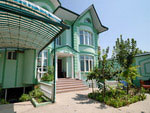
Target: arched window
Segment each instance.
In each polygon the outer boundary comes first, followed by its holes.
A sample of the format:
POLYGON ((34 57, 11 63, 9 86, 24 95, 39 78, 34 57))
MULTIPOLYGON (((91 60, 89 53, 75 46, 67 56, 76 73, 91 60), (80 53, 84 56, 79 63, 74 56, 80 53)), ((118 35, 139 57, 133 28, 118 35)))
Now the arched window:
POLYGON ((87 18, 83 21, 86 23, 91 23, 91 20, 88 18, 87 18))

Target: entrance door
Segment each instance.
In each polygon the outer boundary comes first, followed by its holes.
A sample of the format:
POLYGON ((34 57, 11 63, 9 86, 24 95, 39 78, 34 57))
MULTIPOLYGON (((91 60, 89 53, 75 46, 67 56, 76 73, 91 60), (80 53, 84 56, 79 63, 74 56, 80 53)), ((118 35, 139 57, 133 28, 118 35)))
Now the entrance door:
POLYGON ((63 78, 62 71, 62 59, 58 59, 58 70, 57 68, 58 72, 58 78, 63 78))

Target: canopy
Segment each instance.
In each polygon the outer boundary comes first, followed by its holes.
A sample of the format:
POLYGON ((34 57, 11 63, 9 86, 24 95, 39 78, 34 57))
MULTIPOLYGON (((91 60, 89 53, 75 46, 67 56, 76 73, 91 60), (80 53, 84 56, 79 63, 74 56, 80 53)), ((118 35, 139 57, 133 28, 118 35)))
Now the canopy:
POLYGON ((48 45, 66 29, 69 28, 69 27, 63 24, 62 20, 57 17, 51 13, 40 7, 32 3, 25 0, 0 0, 0 48, 12 48, 31 49, 35 49, 39 51, 43 50, 48 45))

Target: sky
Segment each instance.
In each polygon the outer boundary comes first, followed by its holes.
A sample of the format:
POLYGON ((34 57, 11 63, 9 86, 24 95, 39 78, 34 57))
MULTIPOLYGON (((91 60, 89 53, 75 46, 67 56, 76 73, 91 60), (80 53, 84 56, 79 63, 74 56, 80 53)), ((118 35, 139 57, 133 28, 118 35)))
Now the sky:
POLYGON ((92 4, 94 4, 95 7, 99 17, 103 25, 109 28, 109 30, 99 34, 99 44, 103 50, 109 46, 110 47, 110 51, 109 56, 110 58, 113 48, 113 47, 115 44, 116 39, 120 37, 120 35, 123 35, 123 39, 132 38, 134 38, 137 42, 137 47, 144 51, 150 51, 150 0, 60 0, 60 3, 61 1, 63 7, 67 8, 79 14, 80 14, 87 8, 92 4))

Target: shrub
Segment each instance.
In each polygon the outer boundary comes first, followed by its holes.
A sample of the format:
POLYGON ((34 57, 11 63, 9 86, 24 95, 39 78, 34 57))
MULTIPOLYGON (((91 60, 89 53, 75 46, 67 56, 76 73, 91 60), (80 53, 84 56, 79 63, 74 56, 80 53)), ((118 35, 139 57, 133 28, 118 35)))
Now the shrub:
POLYGON ((0 102, 0 104, 8 104, 10 103, 5 100, 5 99, 1 99, 0 102))
POLYGON ((41 79, 42 81, 46 81, 49 82, 54 80, 54 71, 53 67, 48 67, 48 72, 44 74, 42 78, 41 79))
POLYGON ((45 101, 42 97, 40 98, 36 98, 36 101, 39 103, 41 103, 45 101))
POLYGON ((48 82, 53 81, 54 77, 53 75, 49 75, 48 73, 45 73, 41 79, 43 81, 47 81, 48 82))
POLYGON ((35 89, 29 93, 30 97, 35 98, 39 98, 43 96, 44 96, 43 92, 41 92, 39 88, 37 88, 35 89))
POLYGON ((30 98, 33 98, 39 103, 48 101, 49 100, 45 97, 44 96, 43 92, 41 92, 39 86, 35 86, 35 89, 30 92, 28 93, 30 94, 24 94, 18 99, 23 102, 24 101, 28 101, 32 99, 30 98))
POLYGON ((20 102, 21 100, 22 102, 31 100, 31 99, 30 95, 26 94, 24 94, 19 98, 20 102))
POLYGON ((130 94, 126 95, 126 92, 124 90, 110 89, 110 90, 106 92, 106 95, 103 99, 103 93, 101 92, 93 93, 89 93, 88 96, 90 98, 96 100, 100 102, 104 102, 106 104, 117 108, 120 107, 134 103, 138 101, 144 100, 146 97, 147 96, 143 93, 138 93, 137 91, 137 94, 133 95, 130 94))

